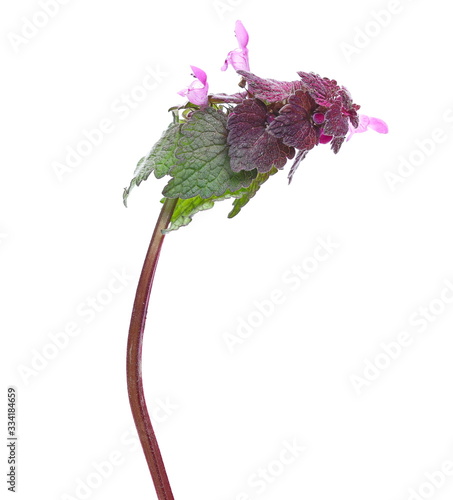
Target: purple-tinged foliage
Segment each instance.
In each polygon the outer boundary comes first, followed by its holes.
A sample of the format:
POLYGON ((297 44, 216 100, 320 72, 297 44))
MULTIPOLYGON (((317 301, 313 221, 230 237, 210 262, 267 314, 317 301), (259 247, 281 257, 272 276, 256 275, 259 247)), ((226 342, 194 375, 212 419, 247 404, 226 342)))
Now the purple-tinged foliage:
POLYGON ((228 139, 231 168, 234 172, 257 169, 261 174, 270 171, 272 167, 281 168, 286 164, 287 159, 293 158, 295 153, 294 148, 289 146, 269 132, 268 124, 273 119, 273 115, 268 113, 266 105, 258 99, 247 99, 241 104, 237 105, 228 117, 228 139))
MULTIPOLYGON (((284 157, 277 155, 277 151, 281 151, 281 144, 297 149, 301 152, 291 170, 289 178, 291 179, 301 160, 306 157, 306 152, 316 145, 330 143, 333 151, 337 153, 351 129, 357 127, 359 120, 357 113, 359 106, 353 103, 349 92, 343 87, 338 86, 337 82, 312 73, 298 73, 302 80, 289 82, 270 79, 263 79, 249 72, 240 70, 238 74, 242 75, 248 86, 248 94, 255 99, 247 99, 243 102, 259 100, 260 118, 256 114, 255 121, 242 119, 239 126, 236 119, 229 119, 228 126, 231 133, 231 126, 235 127, 228 139, 233 169, 254 168, 249 164, 254 159, 260 163, 258 170, 262 172, 268 171, 272 165, 263 161, 263 155, 267 155, 272 161, 276 156, 281 160, 276 168, 282 168, 284 157), (260 140, 257 140, 258 129, 247 130, 257 119, 260 124, 260 140), (268 139, 262 141, 270 134, 281 141, 273 144, 273 151, 268 139)), ((248 104, 240 110, 240 114, 246 109, 258 109, 257 105, 248 104)), ((240 105, 235 108, 230 116, 234 116, 240 105)))
POLYGON ((305 87, 318 105, 329 108, 335 103, 340 104, 342 113, 349 117, 354 127, 357 127, 359 122, 357 112, 360 106, 353 103, 352 98, 348 90, 344 87, 340 87, 335 80, 331 80, 325 77, 324 78, 314 73, 298 72, 305 87))
POLYGON ((245 91, 229 95, 224 93, 213 94, 209 96, 210 103, 223 103, 227 104, 232 103, 237 104, 242 103, 247 96, 247 92, 245 91))
POLYGON ((270 124, 268 130, 271 134, 280 139, 288 146, 294 147, 300 150, 308 150, 313 148, 318 142, 319 130, 312 121, 312 115, 317 106, 313 99, 305 91, 299 90, 288 98, 288 103, 281 108, 278 115, 270 124))
POLYGON ((307 156, 308 150, 301 150, 300 152, 299 150, 290 169, 288 176, 288 183, 291 183, 294 174, 302 160, 307 156))
POLYGON ((359 123, 357 112, 359 106, 354 104, 350 95, 346 88, 338 86, 337 82, 312 73, 298 72, 302 80, 289 82, 270 79, 263 79, 249 72, 240 70, 238 72, 246 81, 250 95, 267 103, 269 110, 275 113, 275 120, 269 124, 269 132, 283 141, 284 144, 302 150, 312 149, 316 145, 330 143, 334 154, 338 152, 352 126, 357 127, 359 123))
POLYGON ((305 89, 321 108, 318 112, 324 112, 324 122, 322 125, 322 143, 328 143, 328 137, 331 137, 331 147, 335 154, 338 152, 351 126, 355 128, 359 125, 359 120, 357 110, 361 107, 353 103, 350 93, 346 88, 338 86, 337 81, 322 77, 313 73, 298 72, 305 89))
POLYGON ((249 91, 257 98, 270 103, 275 102, 283 101, 296 92, 296 91, 304 88, 301 81, 296 81, 288 82, 271 79, 264 79, 257 76, 252 73, 245 71, 237 71, 237 73, 243 77, 247 83, 249 91))
POLYGON ((343 115, 340 103, 336 102, 325 112, 325 122, 323 126, 323 135, 332 137, 331 143, 331 147, 335 154, 338 152, 349 130, 349 121, 348 117, 343 115))

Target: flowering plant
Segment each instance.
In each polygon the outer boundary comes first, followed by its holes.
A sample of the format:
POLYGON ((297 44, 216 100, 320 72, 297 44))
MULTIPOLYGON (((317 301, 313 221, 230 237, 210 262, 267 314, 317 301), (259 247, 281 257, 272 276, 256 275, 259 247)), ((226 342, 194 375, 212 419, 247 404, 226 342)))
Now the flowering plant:
POLYGON ((178 93, 188 99, 188 104, 171 108, 173 121, 147 156, 140 160, 130 185, 124 192, 125 204, 133 186, 137 186, 153 172, 156 178, 171 177, 163 192, 166 199, 178 200, 168 230, 174 230, 189 223, 195 213, 212 207, 214 202, 230 198, 234 199, 230 218, 235 216, 269 178, 283 168, 288 160, 293 160, 288 176, 290 182, 300 163, 311 149, 318 145, 329 144, 334 153, 338 153, 344 141, 349 139, 356 133, 370 129, 387 134, 387 126, 382 120, 358 114, 360 106, 354 103, 348 90, 335 81, 312 73, 298 72, 300 79, 288 82, 261 78, 250 72, 247 44, 249 37, 242 23, 237 20, 235 32, 240 46, 228 54, 222 70, 231 65, 241 78, 241 91, 233 94, 208 94, 209 87, 206 72, 192 65, 194 81, 178 93))
POLYGON ((338 153, 344 142, 349 140, 353 135, 370 129, 380 133, 387 133, 388 129, 384 121, 358 113, 360 106, 354 103, 348 90, 334 80, 321 77, 314 73, 298 72, 299 79, 292 81, 281 81, 260 77, 250 72, 248 46, 249 36, 241 21, 237 21, 235 32, 240 47, 228 53, 222 71, 232 66, 240 77, 240 90, 233 94, 209 94, 208 76, 202 69, 191 65, 194 79, 190 85, 178 93, 189 101, 185 104, 171 108, 173 120, 149 153, 139 161, 129 187, 124 190, 123 200, 125 204, 133 187, 139 185, 153 173, 158 179, 166 176, 170 178, 163 190, 163 206, 148 251, 138 286, 132 314, 128 343, 127 367, 128 389, 131 407, 144 452, 152 475, 159 500, 172 500, 173 496, 145 403, 141 373, 141 351, 148 302, 155 269, 165 233, 189 224, 196 212, 211 208, 218 200, 233 199, 233 207, 228 217, 236 216, 270 177, 283 169, 289 159, 293 161, 288 174, 290 183, 300 163, 315 146, 329 144, 334 153, 338 153))

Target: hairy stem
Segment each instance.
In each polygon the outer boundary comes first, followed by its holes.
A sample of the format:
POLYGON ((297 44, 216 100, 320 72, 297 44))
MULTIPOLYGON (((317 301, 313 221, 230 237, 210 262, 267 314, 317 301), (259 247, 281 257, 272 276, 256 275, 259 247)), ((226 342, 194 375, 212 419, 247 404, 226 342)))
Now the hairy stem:
POLYGON ((150 243, 138 284, 132 312, 127 347, 127 380, 129 400, 134 420, 159 500, 170 500, 174 499, 161 454, 148 412, 144 395, 142 379, 142 351, 143 337, 150 294, 160 252, 164 238, 162 230, 167 228, 178 199, 166 199, 159 216, 150 243))

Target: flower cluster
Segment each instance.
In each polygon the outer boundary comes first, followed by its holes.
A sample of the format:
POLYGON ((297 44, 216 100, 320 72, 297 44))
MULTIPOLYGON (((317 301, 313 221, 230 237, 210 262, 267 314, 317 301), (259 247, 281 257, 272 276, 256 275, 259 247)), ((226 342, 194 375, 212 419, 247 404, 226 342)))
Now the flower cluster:
POLYGON ((250 72, 248 45, 249 36, 241 21, 236 21, 235 33, 240 47, 229 53, 221 69, 226 70, 230 64, 242 78, 242 85, 247 87, 245 91, 231 95, 219 94, 209 95, 206 73, 200 69, 192 66, 194 82, 179 94, 187 97, 190 102, 202 108, 216 103, 237 104, 228 114, 228 139, 231 167, 234 172, 257 169, 261 173, 269 172, 273 167, 282 168, 288 159, 296 158, 288 176, 290 181, 300 162, 313 147, 320 144, 330 144, 332 150, 337 153, 345 140, 349 140, 356 133, 361 133, 370 129, 380 133, 388 133, 388 127, 383 120, 358 113, 360 106, 353 103, 351 96, 346 88, 338 85, 336 81, 312 73, 298 72, 299 80, 287 82, 261 78, 250 72))

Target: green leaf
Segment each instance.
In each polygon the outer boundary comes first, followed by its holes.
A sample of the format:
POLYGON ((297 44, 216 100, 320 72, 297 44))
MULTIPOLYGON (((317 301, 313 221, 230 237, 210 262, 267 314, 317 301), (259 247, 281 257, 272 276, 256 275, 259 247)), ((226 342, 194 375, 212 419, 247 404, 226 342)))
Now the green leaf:
POLYGON ((188 225, 192 220, 193 216, 200 211, 211 209, 216 201, 221 201, 225 199, 230 198, 233 194, 227 193, 220 197, 212 197, 208 199, 204 199, 199 196, 187 199, 179 199, 176 206, 171 219, 171 224, 169 228, 163 231, 165 233, 179 229, 180 227, 188 225))
POLYGON ((272 175, 279 171, 275 167, 266 173, 259 173, 249 186, 250 187, 242 188, 234 192, 228 191, 221 196, 214 196, 205 200, 199 196, 187 199, 179 199, 176 206, 171 219, 171 226, 166 230, 164 230, 165 233, 176 230, 189 224, 196 213, 213 208, 215 202, 222 201, 231 198, 236 198, 233 204, 233 209, 227 217, 232 218, 240 212, 241 208, 245 206, 256 193, 264 182, 272 175))
POLYGON ((233 208, 229 214, 228 213, 228 218, 232 218, 237 215, 240 211, 255 195, 260 188, 263 183, 267 181, 270 176, 278 172, 278 168, 272 167, 271 171, 264 173, 258 173, 257 177, 251 182, 250 186, 241 190, 236 193, 234 197, 236 198, 233 204, 233 208))
POLYGON ((123 202, 127 207, 127 199, 134 186, 139 186, 141 182, 147 180, 150 174, 154 172, 155 177, 159 179, 168 174, 170 170, 176 163, 175 153, 180 135, 181 124, 177 123, 172 123, 164 132, 162 136, 159 140, 153 147, 148 155, 142 158, 139 162, 134 172, 134 176, 129 187, 124 189, 123 198, 123 202))
POLYGON ((256 193, 265 181, 278 170, 274 167, 268 173, 258 173, 257 170, 243 171, 236 173, 231 170, 227 140, 227 117, 222 111, 211 108, 193 111, 190 118, 184 123, 174 123, 169 126, 147 156, 141 159, 137 166, 129 188, 124 190, 124 205, 132 188, 148 178, 153 171, 157 179, 169 174, 172 178, 162 193, 168 198, 179 198, 172 216, 169 228, 163 232, 173 231, 189 224, 196 213, 212 208, 216 202, 231 198, 236 198, 233 204, 233 209, 227 217, 234 217, 256 193))
POLYGON ((211 108, 206 108, 194 112, 188 121, 181 126, 181 134, 175 154, 178 162, 169 172, 172 178, 162 192, 165 197, 187 199, 199 196, 202 200, 224 195, 227 191, 234 192, 249 185, 257 174, 256 170, 236 172, 231 171, 227 140, 227 116, 221 111, 211 108))

